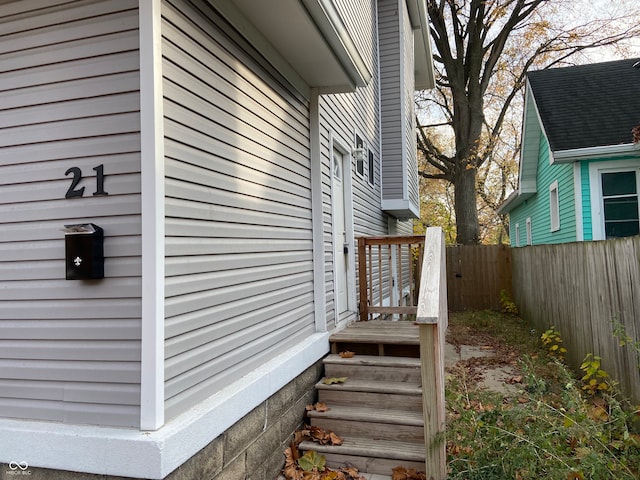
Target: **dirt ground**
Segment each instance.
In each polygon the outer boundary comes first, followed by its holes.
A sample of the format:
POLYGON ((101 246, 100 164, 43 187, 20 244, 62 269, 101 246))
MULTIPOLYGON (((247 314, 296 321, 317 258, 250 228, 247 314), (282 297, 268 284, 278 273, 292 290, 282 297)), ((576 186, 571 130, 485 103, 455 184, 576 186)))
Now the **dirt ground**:
POLYGON ((498 341, 490 335, 471 330, 457 328, 448 332, 445 348, 445 367, 448 372, 457 367, 465 367, 467 380, 475 383, 480 387, 507 395, 517 393, 517 386, 522 380, 520 373, 516 368, 518 355, 516 350, 498 341))

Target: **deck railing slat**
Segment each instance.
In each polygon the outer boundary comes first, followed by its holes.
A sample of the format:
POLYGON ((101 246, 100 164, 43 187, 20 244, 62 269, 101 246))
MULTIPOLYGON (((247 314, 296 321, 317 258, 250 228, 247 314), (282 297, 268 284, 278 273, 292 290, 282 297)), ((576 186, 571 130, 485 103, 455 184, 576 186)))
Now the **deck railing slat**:
POLYGON ((422 259, 425 237, 417 234, 412 236, 358 237, 358 264, 360 288, 360 321, 372 320, 374 315, 381 314, 405 318, 409 315, 415 316, 417 312, 418 289, 420 261, 416 262, 414 258, 414 249, 418 249, 417 258, 422 259))

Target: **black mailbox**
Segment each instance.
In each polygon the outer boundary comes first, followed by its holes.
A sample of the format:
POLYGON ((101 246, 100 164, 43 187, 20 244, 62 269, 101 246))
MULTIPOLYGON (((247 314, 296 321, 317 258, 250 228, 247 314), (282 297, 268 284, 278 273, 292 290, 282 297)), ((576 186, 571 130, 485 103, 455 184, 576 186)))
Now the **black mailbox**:
POLYGON ((75 280, 100 279, 104 277, 104 254, 103 245, 104 233, 102 228, 92 223, 87 224, 65 225, 65 248, 66 280, 75 280))

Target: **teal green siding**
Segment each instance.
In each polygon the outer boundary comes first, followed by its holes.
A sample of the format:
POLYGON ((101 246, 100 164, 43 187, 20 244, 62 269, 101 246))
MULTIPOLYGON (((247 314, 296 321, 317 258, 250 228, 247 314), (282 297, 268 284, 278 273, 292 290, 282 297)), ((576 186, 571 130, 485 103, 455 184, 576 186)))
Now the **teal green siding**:
POLYGON ((526 219, 531 217, 532 239, 532 244, 547 244, 564 243, 576 241, 576 218, 573 173, 573 164, 558 164, 550 165, 549 160, 550 151, 547 138, 543 134, 540 140, 536 184, 538 193, 510 212, 511 245, 516 246, 517 242, 515 236, 516 224, 519 224, 520 237, 519 246, 527 245, 526 219), (558 182, 560 230, 551 232, 550 199, 549 188, 554 181, 558 182))

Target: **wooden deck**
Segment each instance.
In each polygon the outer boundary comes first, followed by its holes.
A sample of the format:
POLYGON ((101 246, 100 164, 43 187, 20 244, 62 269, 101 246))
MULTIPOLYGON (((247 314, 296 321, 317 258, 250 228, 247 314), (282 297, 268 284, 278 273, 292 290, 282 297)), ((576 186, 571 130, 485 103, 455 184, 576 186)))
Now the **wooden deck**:
POLYGON ((419 358, 419 328, 414 322, 406 321, 370 321, 366 322, 356 322, 341 330, 332 334, 330 338, 332 353, 338 353, 346 350, 363 355, 407 357, 419 358))

